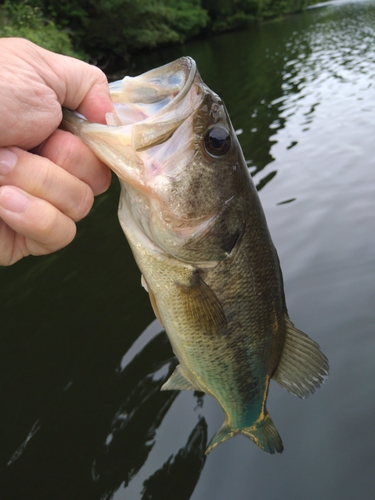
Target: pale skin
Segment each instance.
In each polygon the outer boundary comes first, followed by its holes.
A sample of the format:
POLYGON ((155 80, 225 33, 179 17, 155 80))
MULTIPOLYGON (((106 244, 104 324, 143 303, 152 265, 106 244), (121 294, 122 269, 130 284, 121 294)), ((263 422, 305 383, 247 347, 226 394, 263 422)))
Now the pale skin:
POLYGON ((76 231, 76 222, 86 216, 92 207, 94 196, 104 192, 109 186, 111 175, 109 170, 80 139, 58 128, 62 118, 62 106, 79 111, 91 121, 105 123, 105 113, 113 111, 105 75, 97 68, 75 59, 50 52, 22 39, 6 38, 0 40, 0 249, 0 265, 10 265, 28 255, 42 255, 51 253, 69 244, 74 238, 76 231))

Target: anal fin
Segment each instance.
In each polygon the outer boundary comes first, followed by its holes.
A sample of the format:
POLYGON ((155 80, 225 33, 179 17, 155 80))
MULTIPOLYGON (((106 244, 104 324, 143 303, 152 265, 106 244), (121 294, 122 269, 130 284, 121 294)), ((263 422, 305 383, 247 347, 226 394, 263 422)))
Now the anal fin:
POLYGON ((272 378, 282 387, 291 393, 301 398, 305 397, 312 393, 323 384, 327 377, 329 368, 328 361, 324 354, 321 351, 318 344, 312 340, 305 334, 296 328, 286 315, 287 334, 283 350, 277 369, 272 378))
POLYGON ((163 385, 160 390, 201 390, 196 387, 188 380, 183 371, 180 365, 178 365, 170 377, 163 385))

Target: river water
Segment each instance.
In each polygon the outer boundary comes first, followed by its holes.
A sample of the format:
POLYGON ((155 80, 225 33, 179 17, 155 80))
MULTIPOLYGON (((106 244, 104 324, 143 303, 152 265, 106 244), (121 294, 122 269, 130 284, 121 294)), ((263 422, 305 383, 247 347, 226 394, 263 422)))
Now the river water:
POLYGON ((281 262, 290 317, 296 325, 317 341, 330 361, 330 376, 325 385, 307 400, 298 400, 272 383, 267 406, 284 442, 284 454, 270 457, 241 435, 224 443, 205 458, 203 450, 224 419, 216 400, 190 392, 159 392, 160 386, 176 364, 164 332, 154 319, 136 267, 115 215, 119 192, 116 179, 107 193, 98 198, 91 214, 79 224, 78 236, 68 248, 44 258, 28 258, 12 267, 0 269, 0 398, 0 499, 107 500, 196 500, 375 499, 375 139, 375 2, 364 1, 344 2, 340 1, 243 32, 231 33, 144 55, 131 69, 135 74, 183 55, 195 57, 204 81, 224 99, 239 137, 259 192, 281 262))

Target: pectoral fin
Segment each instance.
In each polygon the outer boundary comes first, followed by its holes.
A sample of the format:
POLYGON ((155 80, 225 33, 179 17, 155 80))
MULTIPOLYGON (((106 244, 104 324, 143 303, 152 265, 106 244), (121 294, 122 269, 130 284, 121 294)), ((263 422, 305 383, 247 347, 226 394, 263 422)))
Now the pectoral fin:
POLYGON ((272 378, 277 382, 285 389, 298 397, 303 398, 314 392, 324 382, 327 377, 329 368, 327 359, 321 351, 317 343, 310 339, 306 334, 295 328, 295 327, 286 315, 287 334, 282 354, 276 371, 272 378))
POLYGON ((175 370, 167 381, 163 385, 160 390, 201 390, 196 387, 188 380, 183 371, 180 365, 178 365, 175 370))
POLYGON ((218 298, 214 292, 204 281, 197 271, 192 276, 190 285, 177 285, 181 293, 184 302, 184 306, 187 314, 197 326, 197 331, 202 331, 215 335, 225 333, 227 321, 223 308, 218 298))
POLYGON ((164 328, 164 327, 160 314, 156 301, 155 297, 152 291, 145 280, 143 275, 141 275, 141 283, 142 285, 149 294, 150 302, 153 309, 155 315, 162 327, 164 328))

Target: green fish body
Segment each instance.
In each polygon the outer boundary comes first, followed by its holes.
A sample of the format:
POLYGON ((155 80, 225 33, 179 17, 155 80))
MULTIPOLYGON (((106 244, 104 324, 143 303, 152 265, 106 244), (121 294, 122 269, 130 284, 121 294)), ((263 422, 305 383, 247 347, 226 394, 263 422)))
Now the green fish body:
POLYGON ((108 125, 92 124, 68 111, 64 111, 64 127, 81 137, 118 176, 122 187, 119 209, 119 219, 142 274, 142 283, 149 293, 151 303, 156 315, 166 331, 180 364, 161 390, 197 390, 213 396, 226 414, 224 422, 209 444, 207 454, 218 444, 237 434, 244 434, 269 453, 283 452, 282 441, 266 409, 266 403, 271 377, 295 396, 305 397, 321 385, 328 373, 328 362, 315 342, 294 327, 288 317, 279 262, 259 199, 227 112, 220 98, 203 83, 192 59, 183 58, 135 78, 127 78, 110 86, 116 114, 108 117, 108 125))

